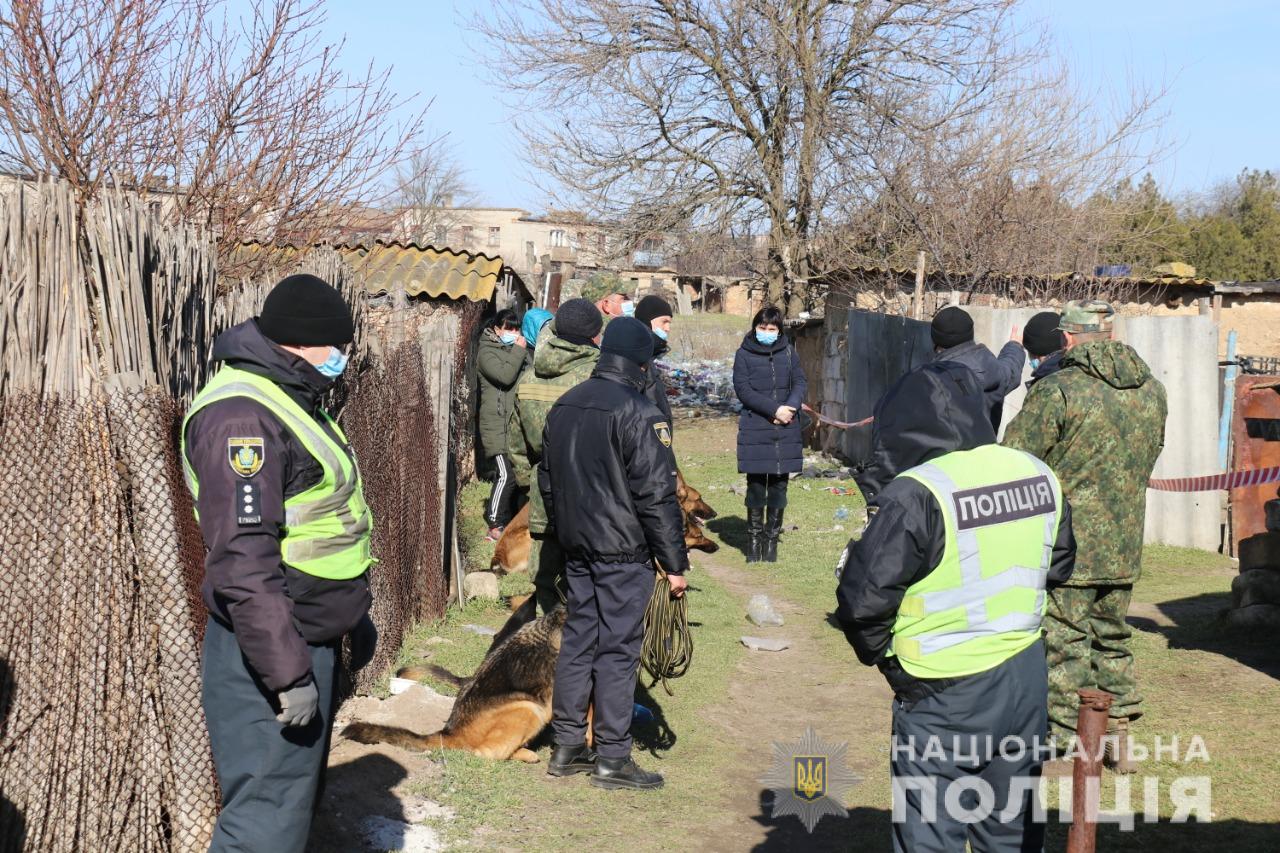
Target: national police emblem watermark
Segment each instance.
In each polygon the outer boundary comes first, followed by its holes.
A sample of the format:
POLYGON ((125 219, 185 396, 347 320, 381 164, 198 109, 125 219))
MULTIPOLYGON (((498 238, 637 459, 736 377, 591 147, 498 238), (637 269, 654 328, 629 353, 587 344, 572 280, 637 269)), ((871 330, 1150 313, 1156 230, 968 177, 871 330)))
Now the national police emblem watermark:
POLYGON ((847 816, 847 810, 843 803, 845 791, 861 781, 845 764, 847 744, 830 744, 823 741, 810 726, 799 740, 792 742, 774 742, 774 763, 768 775, 759 780, 773 792, 772 816, 796 815, 810 833, 824 815, 847 816))

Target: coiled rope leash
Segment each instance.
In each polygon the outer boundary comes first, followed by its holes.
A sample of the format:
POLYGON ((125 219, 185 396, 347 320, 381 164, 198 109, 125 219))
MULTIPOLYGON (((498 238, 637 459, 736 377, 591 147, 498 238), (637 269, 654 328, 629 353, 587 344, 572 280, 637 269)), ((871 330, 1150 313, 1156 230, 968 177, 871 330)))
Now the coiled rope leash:
POLYGON ((692 659, 693 645, 687 617, 687 593, 679 598, 672 598, 670 584, 665 572, 658 570, 654 589, 644 614, 644 633, 641 652, 641 662, 645 670, 653 679, 651 686, 660 682, 668 695, 674 696, 667 680, 681 677, 688 671, 692 659))

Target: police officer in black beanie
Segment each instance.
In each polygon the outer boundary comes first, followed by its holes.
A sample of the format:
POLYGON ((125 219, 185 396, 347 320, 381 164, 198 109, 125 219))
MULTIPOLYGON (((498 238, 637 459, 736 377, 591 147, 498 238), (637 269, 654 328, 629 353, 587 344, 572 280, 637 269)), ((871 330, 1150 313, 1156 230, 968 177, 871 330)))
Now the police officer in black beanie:
MULTIPOLYGON (((670 351, 668 340, 673 313, 670 304, 659 296, 651 294, 646 296, 639 301, 635 313, 635 319, 649 327, 652 333, 654 347, 653 358, 654 362, 670 351)), ((673 426, 671 410, 664 379, 660 371, 651 365, 647 373, 649 380, 644 393, 658 408, 673 426)))
POLYGON ((1037 382, 1060 369, 1066 346, 1064 335, 1060 329, 1061 315, 1056 312, 1047 311, 1036 314, 1026 325, 1023 336, 1023 343, 1030 357, 1030 365, 1033 371, 1030 379, 1026 384, 1028 390, 1037 382))
POLYGON ((344 635, 352 632, 354 665, 360 667, 372 652, 371 596, 365 574, 371 563, 371 520, 353 450, 323 407, 322 398, 345 368, 354 330, 351 312, 340 293, 313 275, 293 275, 279 282, 268 296, 258 317, 228 329, 215 340, 213 357, 222 367, 194 399, 182 425, 182 460, 206 548, 202 596, 210 614, 203 642, 203 705, 223 800, 210 851, 304 851, 332 727, 338 649, 344 635))
POLYGON ((631 722, 645 611, 655 584, 655 562, 668 574, 673 595, 683 595, 688 558, 683 542, 682 514, 676 499, 676 477, 669 422, 643 394, 645 374, 653 352, 653 333, 635 318, 618 317, 607 325, 592 377, 561 396, 548 417, 538 478, 548 521, 567 557, 567 613, 555 675, 552 724, 556 746, 547 770, 556 777, 590 771, 592 785, 604 788, 653 789, 664 784, 661 775, 640 769, 631 758, 631 722), (594 699, 594 751, 585 745, 587 709, 594 699))
POLYGON ((1021 343, 1022 337, 1020 329, 1014 326, 1009 341, 1002 348, 998 356, 994 356, 986 346, 975 342, 973 321, 969 314, 958 306, 948 306, 938 312, 931 322, 931 336, 935 349, 934 362, 948 361, 962 364, 973 371, 984 394, 994 431, 999 434, 1004 398, 1020 383, 1026 354, 1021 343))

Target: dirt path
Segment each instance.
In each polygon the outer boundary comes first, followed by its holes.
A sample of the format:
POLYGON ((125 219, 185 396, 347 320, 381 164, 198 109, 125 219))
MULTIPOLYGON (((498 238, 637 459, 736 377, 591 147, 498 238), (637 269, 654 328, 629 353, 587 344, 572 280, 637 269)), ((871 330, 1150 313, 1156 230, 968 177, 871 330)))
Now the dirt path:
POLYGON ((833 630, 826 622, 827 614, 806 610, 780 597, 764 576, 746 572, 711 555, 700 555, 696 565, 744 601, 757 592, 768 594, 786 621, 782 627, 762 629, 744 621, 743 634, 787 639, 792 645, 782 652, 749 651, 737 668, 724 701, 705 710, 706 720, 722 728, 730 741, 740 746, 724 762, 724 792, 732 819, 699 827, 691 836, 691 849, 721 852, 791 850, 848 850, 856 838, 859 850, 888 849, 889 812, 877 808, 851 807, 848 819, 822 818, 811 836, 795 816, 770 817, 772 795, 758 780, 770 772, 774 741, 796 741, 810 725, 827 743, 848 743, 846 765, 864 781, 855 791, 854 802, 884 802, 883 798, 865 795, 886 785, 891 693, 877 672, 859 665, 850 649, 845 657, 832 655, 822 635, 833 630))

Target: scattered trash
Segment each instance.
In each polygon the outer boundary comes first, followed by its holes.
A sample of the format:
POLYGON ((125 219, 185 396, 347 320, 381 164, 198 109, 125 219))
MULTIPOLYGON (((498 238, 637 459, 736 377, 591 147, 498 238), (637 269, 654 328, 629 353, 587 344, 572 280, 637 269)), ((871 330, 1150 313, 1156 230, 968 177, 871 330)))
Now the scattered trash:
POLYGON ((651 709, 638 703, 633 703, 633 723, 648 724, 654 722, 654 715, 651 709))
POLYGON ((775 651, 781 651, 789 648, 790 644, 788 640, 763 638, 747 636, 742 636, 741 641, 747 648, 752 650, 775 651))
POLYGON ((767 595, 758 594, 751 597, 747 607, 747 618, 753 623, 759 626, 768 627, 780 626, 784 624, 783 618, 778 612, 767 595))
POLYGON ((835 511, 833 517, 835 521, 840 522, 847 521, 850 516, 850 512, 847 506, 841 504, 835 511))
POLYGON ((732 378, 732 359, 687 359, 672 352, 667 358, 654 362, 664 379, 672 406, 718 410, 722 412, 735 413, 742 409, 733 389, 732 378))
POLYGON ((836 496, 852 496, 860 494, 860 490, 856 487, 840 487, 827 487, 824 491, 836 496))
POLYGON ((393 695, 398 695, 402 694, 418 683, 416 680, 397 677, 391 677, 389 685, 389 692, 393 695))
POLYGON ((473 624, 466 624, 462 628, 476 634, 483 636, 494 636, 497 634, 497 630, 492 628, 473 624))
POLYGON ((812 489, 810 485, 806 484, 801 484, 801 488, 806 491, 811 491, 812 489))

